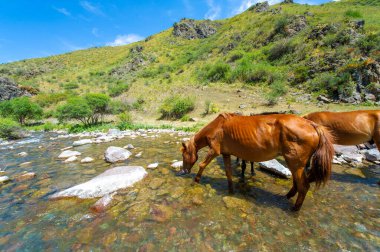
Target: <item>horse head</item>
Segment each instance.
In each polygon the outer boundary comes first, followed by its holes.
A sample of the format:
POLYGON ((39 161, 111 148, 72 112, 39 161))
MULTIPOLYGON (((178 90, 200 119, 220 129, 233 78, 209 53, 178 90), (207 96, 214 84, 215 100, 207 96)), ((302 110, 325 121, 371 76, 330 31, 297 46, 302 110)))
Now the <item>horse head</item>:
POLYGON ((177 173, 177 175, 181 175, 188 174, 190 173, 192 168, 197 160, 198 160, 198 156, 193 138, 186 142, 184 142, 182 144, 181 150, 183 158, 183 166, 182 170, 177 173))

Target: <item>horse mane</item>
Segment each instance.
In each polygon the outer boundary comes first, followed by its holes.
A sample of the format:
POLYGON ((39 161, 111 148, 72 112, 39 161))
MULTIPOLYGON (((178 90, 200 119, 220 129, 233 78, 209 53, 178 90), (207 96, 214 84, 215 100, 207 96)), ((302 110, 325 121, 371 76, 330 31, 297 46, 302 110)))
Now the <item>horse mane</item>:
POLYGON ((261 115, 265 115, 280 114, 295 114, 299 113, 294 110, 289 110, 287 111, 280 111, 268 112, 254 113, 250 113, 250 116, 261 115))

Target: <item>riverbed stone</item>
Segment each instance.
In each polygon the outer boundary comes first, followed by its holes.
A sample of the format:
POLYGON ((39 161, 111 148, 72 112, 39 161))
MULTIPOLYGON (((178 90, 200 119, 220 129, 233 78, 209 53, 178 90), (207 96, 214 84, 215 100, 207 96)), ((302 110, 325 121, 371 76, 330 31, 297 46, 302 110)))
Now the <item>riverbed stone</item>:
POLYGON ((23 162, 25 163, 21 163, 19 166, 21 167, 30 165, 32 162, 23 162))
POLYGON ((7 176, 0 176, 0 183, 4 183, 10 181, 10 178, 7 176))
POLYGON ((183 166, 183 161, 175 161, 177 162, 173 162, 171 165, 171 167, 176 168, 182 168, 183 166))
POLYGON ((159 163, 157 162, 155 163, 150 164, 146 167, 149 169, 156 169, 157 168, 159 163))
POLYGON ((78 159, 77 156, 72 156, 67 159, 62 162, 66 163, 70 163, 76 161, 78 159))
POLYGON ((179 198, 180 197, 184 194, 185 190, 183 187, 177 187, 172 190, 171 191, 171 197, 175 199, 179 198))
POLYGON ((73 143, 74 148, 75 146, 79 146, 93 143, 93 140, 89 139, 80 139, 82 140, 74 141, 73 143))
POLYGON ((106 194, 92 205, 90 209, 93 211, 98 213, 103 212, 111 205, 114 194, 106 194))
POLYGON ((290 170, 286 167, 284 166, 275 159, 274 159, 267 161, 263 162, 259 162, 260 168, 266 170, 267 170, 283 177, 290 178, 291 174, 290 170))
POLYGON ((25 173, 17 175, 15 178, 16 181, 20 182, 29 180, 34 178, 35 176, 36 178, 36 174, 33 172, 25 172, 25 173))
POLYGON ((173 215, 173 209, 168 206, 160 204, 156 204, 151 207, 150 212, 151 216, 154 221, 162 223, 168 221, 173 215))
POLYGON ((230 209, 231 208, 237 208, 243 212, 249 214, 249 213, 253 213, 252 204, 252 203, 245 199, 238 198, 231 196, 226 196, 224 197, 223 198, 223 203, 224 201, 226 207, 230 209))
POLYGON ((109 169, 90 180, 81 184, 72 187, 57 193, 53 194, 50 198, 54 199, 55 198, 73 197, 84 198, 91 198, 102 197, 107 194, 114 192, 120 189, 126 188, 131 186, 135 183, 143 179, 147 174, 144 168, 140 166, 122 166, 109 169))
POLYGON ((130 157, 132 153, 127 150, 126 150, 123 148, 111 146, 112 147, 108 147, 104 155, 107 162, 112 163, 121 162, 126 160, 130 157))
POLYGON ((77 156, 81 155, 81 153, 77 151, 66 150, 62 152, 58 157, 58 158, 62 159, 66 159, 71 157, 73 156, 77 156))
POLYGON ((94 159, 90 157, 86 157, 80 161, 82 162, 80 163, 90 163, 94 161, 94 159))
POLYGON ((364 151, 364 153, 366 160, 373 162, 378 161, 380 160, 380 151, 379 153, 378 149, 372 149, 364 151))
POLYGON ((122 148, 129 149, 134 149, 135 147, 131 144, 129 144, 125 146, 122 148))
POLYGON ((29 154, 26 152, 21 152, 17 154, 17 156, 24 157, 25 157, 29 154))
POLYGON ((149 183, 149 187, 154 190, 158 189, 165 181, 164 179, 160 178, 155 178, 149 183))

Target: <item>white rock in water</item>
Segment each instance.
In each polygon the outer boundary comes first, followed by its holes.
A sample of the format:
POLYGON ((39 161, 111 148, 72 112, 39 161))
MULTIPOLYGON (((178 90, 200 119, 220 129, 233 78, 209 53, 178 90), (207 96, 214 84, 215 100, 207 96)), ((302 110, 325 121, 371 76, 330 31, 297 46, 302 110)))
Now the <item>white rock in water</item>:
POLYGON ((10 181, 10 178, 7 176, 0 176, 0 183, 2 183, 10 181))
POLYGON ((147 167, 147 168, 152 169, 153 169, 157 168, 159 163, 157 162, 155 163, 149 164, 147 167))
POLYGON ((147 174, 144 168, 140 166, 122 166, 120 167, 116 167, 108 170, 90 180, 86 182, 67 189, 63 191, 53 194, 50 198, 74 197, 83 198, 89 198, 102 197, 107 194, 114 192, 120 189, 126 188, 131 186, 135 183, 143 179, 147 174))
POLYGON ((141 157, 143 152, 140 152, 136 154, 135 157, 141 157))
POLYGON ((21 152, 17 154, 17 156, 24 157, 28 155, 29 154, 25 152, 21 152))
POLYGON ((111 135, 117 135, 121 134, 121 131, 118 129, 109 129, 108 134, 111 135))
POLYGON ((366 150, 364 153, 366 160, 373 162, 378 161, 380 160, 380 152, 376 149, 369 149, 371 150, 366 150))
POLYGON ((123 148, 111 146, 112 147, 108 147, 104 155, 107 162, 113 163, 123 161, 127 159, 131 156, 132 153, 127 150, 126 150, 123 148))
POLYGON ((355 146, 350 146, 338 145, 334 145, 335 154, 339 156, 342 155, 344 155, 354 153, 358 153, 358 148, 355 146))
POLYGON ((99 213, 105 211, 110 204, 111 204, 114 194, 117 194, 115 193, 111 194, 107 194, 105 195, 101 198, 92 206, 91 205, 91 210, 92 210, 99 213))
POLYGON ((69 147, 62 148, 61 151, 63 151, 68 150, 73 148, 73 146, 67 146, 69 147))
POLYGON ((182 168, 183 166, 183 161, 177 161, 173 163, 172 162, 171 167, 176 168, 182 168))
POLYGON ((79 146, 87 144, 91 144, 93 141, 90 139, 83 139, 81 140, 75 141, 73 142, 73 146, 79 146))
POLYGON ((62 162, 67 163, 68 163, 76 161, 78 159, 77 156, 72 156, 70 157, 62 162))
POLYGON ((90 163, 94 161, 94 159, 90 157, 86 157, 80 161, 82 162, 80 163, 90 163))
POLYGON ((131 144, 129 144, 125 146, 122 148, 129 149, 134 149, 135 147, 131 144))
POLYGON ((267 161, 263 162, 259 162, 260 168, 271 171, 272 172, 279 175, 289 178, 291 175, 291 173, 289 169, 284 166, 275 159, 274 159, 267 161))
POLYGON ((33 162, 25 162, 23 163, 22 163, 18 166, 26 166, 31 164, 33 162))
POLYGON ((62 152, 58 157, 59 158, 66 159, 73 156, 77 156, 81 155, 81 153, 77 151, 74 151, 66 150, 62 152))

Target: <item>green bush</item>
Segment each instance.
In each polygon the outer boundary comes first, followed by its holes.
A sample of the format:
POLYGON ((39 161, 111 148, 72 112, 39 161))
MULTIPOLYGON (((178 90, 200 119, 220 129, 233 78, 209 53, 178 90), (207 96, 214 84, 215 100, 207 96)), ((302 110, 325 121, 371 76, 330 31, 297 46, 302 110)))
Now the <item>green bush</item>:
POLYGON ((116 100, 111 100, 108 106, 108 112, 111 114, 116 115, 114 114, 119 114, 123 112, 127 111, 131 109, 130 105, 128 103, 116 100))
POLYGON ((54 124, 50 122, 45 122, 43 126, 43 130, 46 132, 52 131, 54 128, 54 124))
POLYGON ((341 96, 348 96, 352 95, 355 87, 355 82, 351 81, 349 73, 342 73, 338 75, 331 73, 325 72, 320 75, 312 80, 311 83, 312 91, 324 93, 337 100, 341 96))
POLYGON ((27 119, 38 119, 42 118, 43 112, 42 108, 36 103, 32 102, 29 97, 19 97, 8 101, 4 101, 0 103, 0 114, 5 117, 12 117, 18 121, 21 125, 24 125, 27 119))
POLYGON ((89 125, 90 123, 90 118, 92 115, 92 111, 90 107, 84 98, 76 97, 78 98, 72 98, 67 101, 66 104, 59 106, 57 109, 56 115, 60 123, 70 120, 74 119, 75 120, 81 121, 84 125, 89 125))
POLYGON ((227 64, 222 62, 216 62, 218 63, 206 65, 206 66, 200 71, 199 78, 204 81, 216 82, 219 81, 226 81, 228 78, 231 69, 230 65, 227 64))
POLYGON ((0 138, 2 138, 10 140, 22 138, 23 136, 21 129, 18 124, 18 123, 13 120, 9 118, 1 118, 0 116, 0 138))
POLYGON ((68 84, 64 84, 63 87, 65 90, 71 90, 79 88, 79 85, 76 83, 66 83, 68 84))
POLYGON ((309 79, 309 68, 306 66, 303 65, 296 67, 294 71, 294 79, 293 83, 296 84, 302 83, 309 79))
POLYGON ((281 58, 287 54, 293 53, 295 49, 295 45, 293 45, 290 41, 286 40, 282 40, 275 44, 268 50, 267 55, 268 60, 273 61, 281 59, 281 58))
POLYGON ((128 91, 129 87, 130 86, 126 83, 114 84, 109 86, 108 88, 108 92, 111 97, 116 97, 127 91, 128 91))
POLYGON ((194 100, 189 97, 183 97, 176 95, 174 96, 168 97, 161 106, 159 110, 162 116, 161 115, 162 118, 173 119, 178 119, 182 117, 187 113, 193 110, 194 108, 194 100))
POLYGON ((270 78, 270 74, 268 70, 268 66, 265 64, 257 63, 252 61, 248 58, 243 58, 232 72, 229 81, 232 82, 238 80, 245 83, 250 83, 265 82, 269 80, 270 78))
POLYGON ((131 126, 133 123, 132 117, 130 113, 126 112, 122 112, 124 113, 120 113, 118 116, 119 124, 118 122, 117 127, 121 130, 125 130, 131 128, 131 126))
POLYGON ((286 94, 287 90, 286 86, 284 82, 280 80, 275 80, 270 86, 271 90, 270 91, 266 96, 267 101, 268 105, 275 105, 277 102, 278 98, 286 94))
POLYGON ((67 93, 49 93, 51 94, 45 93, 41 93, 33 97, 33 99, 36 103, 42 107, 45 107, 56 104, 67 99, 68 95, 67 93))
POLYGON ((189 115, 185 115, 183 116, 182 116, 180 120, 182 121, 180 122, 185 122, 190 121, 190 116, 189 115))
POLYGON ((380 33, 374 34, 375 33, 371 33, 359 39, 356 44, 361 51, 366 54, 368 54, 372 51, 376 50, 380 50, 380 33))
POLYGON ((145 100, 141 97, 140 97, 137 99, 138 100, 132 103, 132 108, 135 110, 142 110, 143 108, 143 104, 144 106, 145 100))
POLYGON ((218 113, 220 110, 219 108, 216 104, 211 102, 212 101, 206 100, 205 103, 205 109, 203 114, 206 115, 214 113, 218 113))
POLYGON ((362 16, 362 15, 359 11, 355 10, 350 10, 352 9, 348 10, 343 14, 347 17, 354 18, 361 18, 362 16))

